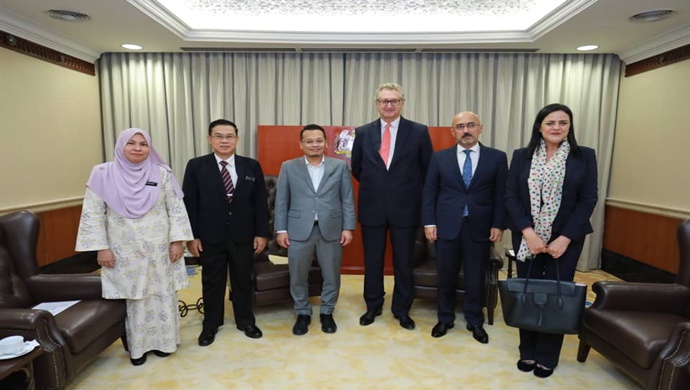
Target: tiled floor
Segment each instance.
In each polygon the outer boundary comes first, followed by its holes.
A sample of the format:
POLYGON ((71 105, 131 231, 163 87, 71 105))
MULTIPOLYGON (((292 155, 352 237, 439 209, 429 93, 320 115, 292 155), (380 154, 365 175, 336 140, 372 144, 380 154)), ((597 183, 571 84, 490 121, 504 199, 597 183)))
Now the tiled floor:
MULTIPOLYGON (((198 347, 196 340, 201 328, 202 314, 191 312, 181 320, 182 345, 176 353, 164 359, 150 354, 146 365, 133 367, 120 342, 107 349, 70 384, 69 389, 376 389, 599 389, 615 390, 639 388, 593 349, 586 363, 576 362, 577 336, 567 335, 560 364, 549 379, 540 379, 516 369, 518 338, 517 330, 505 326, 499 308, 494 326, 486 325, 491 340, 487 346, 477 343, 465 329, 462 313, 458 312, 457 326, 441 339, 431 338, 430 331, 436 321, 435 304, 430 301, 415 301, 411 315, 417 321, 417 330, 411 331, 403 330, 390 313, 388 300, 384 308, 384 314, 368 327, 359 326, 358 319, 365 309, 362 298, 362 276, 348 275, 342 277, 341 296, 335 315, 339 330, 333 335, 321 333, 317 315, 308 334, 298 337, 291 334, 294 317, 289 303, 255 309, 257 324, 264 331, 264 338, 257 340, 248 339, 235 328, 229 303, 226 309, 226 321, 211 347, 198 347)), ((180 293, 180 298, 194 303, 200 295, 200 273, 191 276, 191 286, 180 293)), ((590 283, 597 280, 616 279, 600 271, 577 274, 577 281, 590 283)), ((388 298, 392 289, 392 277, 386 277, 388 298)), ((318 313, 318 299, 314 299, 315 313, 318 313)))

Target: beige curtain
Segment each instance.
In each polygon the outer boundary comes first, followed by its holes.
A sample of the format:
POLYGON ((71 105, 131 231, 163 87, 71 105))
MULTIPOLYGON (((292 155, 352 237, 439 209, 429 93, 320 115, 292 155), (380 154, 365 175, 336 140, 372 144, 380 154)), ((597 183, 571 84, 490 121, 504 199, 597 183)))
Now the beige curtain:
POLYGON ((456 112, 467 110, 477 112, 484 124, 482 143, 506 151, 510 157, 513 150, 526 145, 536 112, 547 103, 562 102, 573 109, 577 140, 581 145, 593 147, 598 155, 600 200, 592 219, 596 232, 590 235, 578 267, 581 271, 599 267, 602 243, 604 202, 608 185, 621 63, 616 55, 552 54, 442 54, 420 53, 353 54, 333 53, 314 54, 254 53, 106 53, 99 61, 101 84, 105 155, 112 160, 114 144, 118 133, 125 128, 140 127, 151 133, 155 147, 171 165, 176 175, 181 178, 187 159, 211 152, 206 139, 208 122, 220 118, 230 119, 238 125, 240 133, 239 154, 256 157, 256 129, 258 125, 297 125, 309 123, 328 125, 359 125, 375 119, 374 93, 378 85, 384 82, 402 83, 406 93, 405 117, 432 126, 447 126, 456 112))

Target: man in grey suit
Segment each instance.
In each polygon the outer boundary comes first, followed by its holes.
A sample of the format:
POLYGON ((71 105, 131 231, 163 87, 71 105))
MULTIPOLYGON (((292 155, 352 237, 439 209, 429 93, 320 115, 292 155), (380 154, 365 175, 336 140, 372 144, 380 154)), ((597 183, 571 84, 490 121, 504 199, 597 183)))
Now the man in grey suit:
POLYGON ((311 320, 312 309, 309 301, 308 286, 308 278, 314 253, 322 270, 323 282, 321 298, 320 317, 322 331, 326 333, 335 333, 337 327, 332 314, 339 296, 342 247, 351 243, 356 224, 351 176, 346 163, 341 160, 324 156, 327 147, 325 130, 319 125, 311 124, 306 126, 300 132, 300 145, 305 156, 283 162, 277 184, 274 224, 277 243, 288 250, 288 258, 291 294, 294 300, 294 307, 297 318, 292 330, 294 335, 305 335, 311 320))

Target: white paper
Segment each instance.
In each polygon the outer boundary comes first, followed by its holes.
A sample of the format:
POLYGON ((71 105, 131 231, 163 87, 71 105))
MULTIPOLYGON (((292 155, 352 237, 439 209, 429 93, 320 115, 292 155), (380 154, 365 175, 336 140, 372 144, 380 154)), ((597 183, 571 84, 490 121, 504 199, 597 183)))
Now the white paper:
POLYGON ((288 264, 288 258, 286 257, 273 255, 269 255, 269 260, 274 264, 278 264, 276 265, 283 264, 288 264))
POLYGON ((44 302, 37 305, 31 309, 44 310, 48 311, 55 316, 63 311, 81 301, 75 300, 73 301, 68 301, 48 302, 44 302))
POLYGON ((515 257, 515 253, 513 249, 509 249, 508 252, 510 256, 515 257))

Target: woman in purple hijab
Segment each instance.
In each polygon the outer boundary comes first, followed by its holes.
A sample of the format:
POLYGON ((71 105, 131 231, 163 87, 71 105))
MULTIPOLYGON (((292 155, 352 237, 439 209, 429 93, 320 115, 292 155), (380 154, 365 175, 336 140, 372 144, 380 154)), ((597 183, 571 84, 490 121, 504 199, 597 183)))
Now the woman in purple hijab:
POLYGON ((97 259, 101 269, 103 297, 109 299, 125 299, 127 304, 126 331, 132 365, 145 364, 148 351, 162 358, 175 352, 180 341, 177 291, 189 285, 183 258, 185 242, 193 238, 180 187, 170 169, 152 147, 150 136, 143 130, 134 128, 121 131, 116 144, 114 161, 96 165, 87 183, 76 246, 76 251, 98 251, 97 259))

